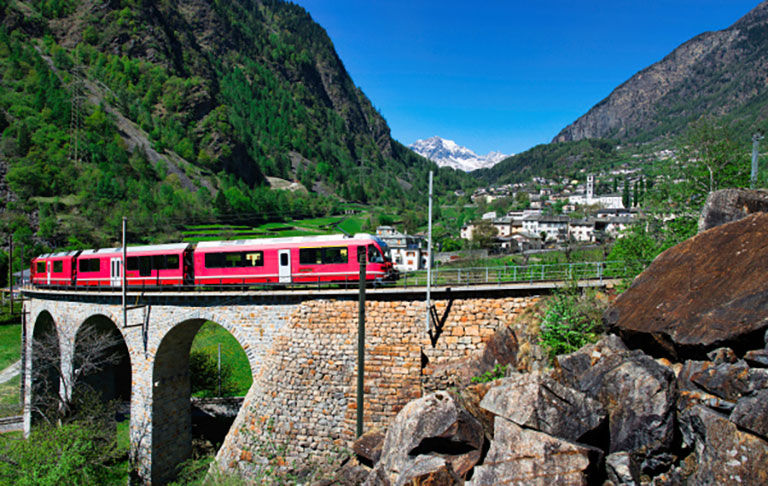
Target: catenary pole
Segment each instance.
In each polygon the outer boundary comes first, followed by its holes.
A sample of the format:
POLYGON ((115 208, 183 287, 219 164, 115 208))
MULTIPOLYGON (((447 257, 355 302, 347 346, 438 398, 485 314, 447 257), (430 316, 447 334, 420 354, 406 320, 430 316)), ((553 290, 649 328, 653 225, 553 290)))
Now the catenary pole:
POLYGON ((429 171, 429 191, 428 214, 428 232, 427 255, 427 275, 426 298, 426 315, 425 328, 428 333, 431 328, 431 283, 432 255, 432 220, 433 198, 433 171, 429 171))
POLYGON ((356 437, 360 437, 363 433, 364 404, 363 400, 364 392, 364 371, 365 325, 365 305, 366 248, 365 246, 358 246, 359 278, 359 302, 358 325, 357 378, 357 389, 356 406, 357 410, 356 421, 356 437))
POLYGON ((127 322, 126 291, 127 293, 126 284, 127 280, 126 277, 127 259, 126 236, 127 217, 122 217, 122 260, 120 270, 122 293, 123 326, 127 328, 127 322))

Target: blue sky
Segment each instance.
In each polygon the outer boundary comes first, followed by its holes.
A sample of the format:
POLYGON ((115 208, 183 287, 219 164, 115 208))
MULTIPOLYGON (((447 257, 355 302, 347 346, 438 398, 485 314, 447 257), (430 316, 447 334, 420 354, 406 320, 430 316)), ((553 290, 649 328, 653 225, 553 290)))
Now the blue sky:
POLYGON ((362 89, 387 120, 394 138, 405 144, 435 135, 454 140, 482 155, 492 150, 516 154, 540 143, 547 143, 561 130, 638 71, 659 60, 687 40, 703 32, 725 29, 757 5, 758 0, 612 0, 471 1, 395 0, 297 0, 328 33, 355 84, 362 89))

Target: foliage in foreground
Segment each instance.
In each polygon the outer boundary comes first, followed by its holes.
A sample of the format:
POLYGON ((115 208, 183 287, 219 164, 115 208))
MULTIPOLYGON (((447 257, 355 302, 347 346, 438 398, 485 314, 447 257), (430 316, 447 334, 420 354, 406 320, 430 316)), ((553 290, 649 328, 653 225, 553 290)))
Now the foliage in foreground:
POLYGON ((125 482, 128 472, 128 462, 123 460, 128 452, 117 445, 114 423, 109 426, 103 423, 81 421, 61 425, 43 424, 33 429, 29 440, 0 438, 0 483, 7 484, 38 486, 67 484, 72 485, 116 484, 125 482))
POLYGON ((602 322, 602 314, 607 304, 607 299, 604 294, 591 290, 582 291, 574 286, 554 293, 545 304, 543 317, 540 327, 540 343, 552 361, 557 355, 574 352, 589 343, 596 342, 603 331, 602 322))
POLYGON ((489 370, 482 374, 471 378, 471 383, 485 383, 493 381, 500 378, 504 377, 509 366, 510 365, 501 365, 497 363, 492 370, 489 370))

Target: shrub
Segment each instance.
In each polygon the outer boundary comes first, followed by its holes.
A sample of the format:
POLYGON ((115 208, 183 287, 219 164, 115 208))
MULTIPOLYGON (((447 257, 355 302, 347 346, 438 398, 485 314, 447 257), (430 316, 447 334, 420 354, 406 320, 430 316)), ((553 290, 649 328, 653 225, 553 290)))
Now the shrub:
POLYGON ((6 439, 0 445, 0 483, 31 486, 68 484, 75 485, 112 484, 124 483, 127 476, 127 462, 117 463, 127 452, 118 448, 116 440, 114 424, 106 428, 102 422, 71 422, 60 426, 44 424, 34 428, 28 440, 6 439))
POLYGON ((509 365, 501 365, 497 363, 492 370, 487 371, 481 375, 471 378, 471 383, 485 383, 504 377, 506 373, 507 369, 509 365))
POLYGON ((582 293, 577 287, 570 287, 564 290, 557 291, 546 303, 541 325, 539 338, 551 361, 558 355, 570 353, 589 343, 595 342, 603 331, 602 322, 602 313, 607 303, 607 299, 603 295, 591 290, 582 293))

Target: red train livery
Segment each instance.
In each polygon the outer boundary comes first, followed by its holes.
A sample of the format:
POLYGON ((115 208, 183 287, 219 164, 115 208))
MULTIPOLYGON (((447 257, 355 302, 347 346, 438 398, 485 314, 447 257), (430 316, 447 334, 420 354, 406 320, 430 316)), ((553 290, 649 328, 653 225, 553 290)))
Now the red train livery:
MULTIPOLYGON (((359 280, 358 252, 364 251, 366 256, 366 280, 373 281, 391 280, 397 278, 385 243, 377 237, 366 234, 358 234, 353 237, 342 235, 202 242, 195 245, 185 243, 131 247, 127 248, 126 282, 128 286, 228 285, 345 282, 359 280)), ((118 287, 122 286, 122 248, 103 249, 41 255, 33 260, 31 265, 32 283, 39 286, 118 287)))

